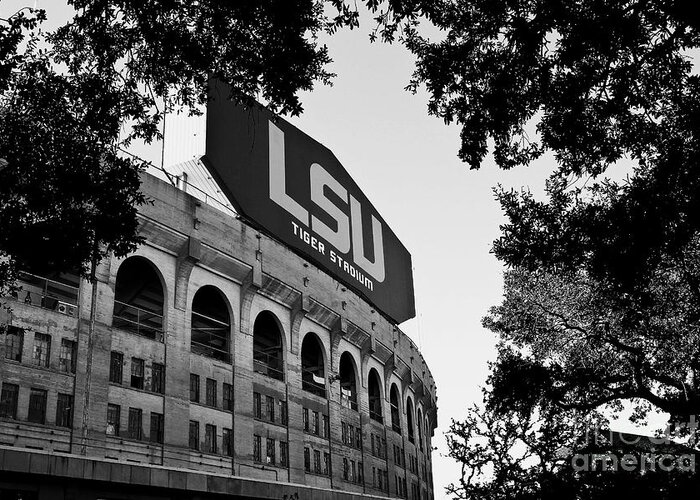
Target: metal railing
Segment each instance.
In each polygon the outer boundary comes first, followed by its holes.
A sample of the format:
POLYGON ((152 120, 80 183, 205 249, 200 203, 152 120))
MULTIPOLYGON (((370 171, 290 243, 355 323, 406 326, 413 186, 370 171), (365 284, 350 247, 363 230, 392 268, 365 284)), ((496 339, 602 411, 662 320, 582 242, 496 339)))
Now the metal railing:
POLYGON ((163 315, 115 300, 115 305, 113 319, 113 327, 117 328, 161 342, 164 340, 163 321, 163 315))
POLYGON ((270 354, 259 350, 253 350, 254 371, 275 379, 283 381, 284 379, 284 373, 281 369, 281 353, 270 354))
POLYGON ((355 398, 354 401, 350 396, 346 395, 341 392, 340 398, 341 404, 341 406, 357 411, 358 407, 358 404, 355 398))
POLYGON ((79 288, 74 286, 23 271, 18 272, 18 281, 21 289, 11 294, 14 298, 27 304, 37 306, 56 311, 71 316, 77 316, 77 310, 79 294, 79 288))
POLYGON ((230 362, 230 355, 228 351, 229 343, 230 324, 221 321, 193 311, 192 316, 191 343, 191 352, 220 360, 226 362, 230 362))
POLYGON ((322 397, 326 397, 326 390, 325 383, 320 383, 322 382, 316 380, 316 378, 320 378, 324 380, 323 377, 317 376, 315 371, 307 369, 302 369, 302 389, 306 391, 322 397))

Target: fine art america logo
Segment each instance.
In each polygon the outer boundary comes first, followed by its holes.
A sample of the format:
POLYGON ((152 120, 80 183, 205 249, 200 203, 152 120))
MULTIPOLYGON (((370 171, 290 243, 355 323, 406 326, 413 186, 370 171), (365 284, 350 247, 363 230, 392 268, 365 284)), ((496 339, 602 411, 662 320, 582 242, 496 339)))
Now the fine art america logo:
POLYGON ((571 459, 572 468, 576 471, 604 471, 617 472, 622 471, 659 472, 694 472, 696 465, 696 454, 693 448, 697 443, 698 423, 693 415, 689 422, 672 427, 668 426, 662 434, 656 437, 622 433, 593 427, 586 432, 586 442, 594 448, 606 450, 606 451, 572 454, 571 459), (678 437, 682 435, 690 436, 684 444, 678 437))
POLYGON ((385 265, 382 223, 372 214, 371 219, 372 227, 373 261, 367 258, 364 249, 364 235, 362 221, 362 208, 360 202, 320 164, 312 163, 309 168, 309 177, 311 201, 324 212, 326 220, 330 219, 334 222, 330 226, 314 215, 286 192, 286 172, 284 132, 270 121, 269 126, 269 195, 271 200, 284 209, 301 223, 291 222, 293 234, 304 241, 314 251, 328 257, 330 261, 370 290, 374 289, 372 278, 377 282, 383 282, 385 278, 385 265), (343 207, 349 207, 350 217, 329 197, 330 193, 342 202, 343 207), (353 263, 340 255, 351 255, 353 263), (326 248, 324 241, 328 242, 334 248, 326 248))

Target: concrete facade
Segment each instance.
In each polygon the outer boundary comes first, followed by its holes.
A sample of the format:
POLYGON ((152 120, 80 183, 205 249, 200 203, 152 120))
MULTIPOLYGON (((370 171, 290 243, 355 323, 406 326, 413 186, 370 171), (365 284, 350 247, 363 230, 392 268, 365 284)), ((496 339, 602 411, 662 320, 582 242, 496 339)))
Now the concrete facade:
POLYGON ((243 498, 350 498, 380 497, 433 498, 431 442, 437 423, 436 386, 416 344, 363 299, 295 253, 232 214, 225 213, 150 175, 143 175, 142 191, 153 201, 140 209, 140 231, 146 242, 133 254, 148 260, 160 279, 164 297, 162 338, 148 338, 113 326, 118 269, 127 259, 107 258, 98 267, 96 288, 82 279, 75 312, 22 300, 24 293, 3 299, 11 309, 0 312, 0 373, 4 398, 0 424, 0 486, 47 498, 103 498, 113 482, 144 486, 139 490, 115 489, 123 495, 108 498, 174 498, 225 494, 243 498), (231 325, 228 361, 191 352, 192 302, 196 292, 205 285, 216 287, 225 298, 231 325), (284 381, 271 378, 253 369, 253 324, 263 311, 272 312, 282 334, 284 381), (301 352, 305 335, 313 334, 323 349, 326 398, 302 389, 301 352), (341 402, 338 374, 341 355, 348 352, 355 368, 358 410, 341 402), (370 417, 368 387, 369 370, 376 370, 381 383, 382 422, 370 417), (399 391, 400 430, 392 428, 389 394, 394 383, 399 391), (114 352, 122 355, 122 382, 109 381, 114 352), (22 332, 21 360, 12 359, 10 332, 22 332), (191 374, 199 376, 200 402, 191 401, 191 374), (112 417, 119 406, 119 433, 108 427, 108 406, 112 417), (74 373, 65 362, 70 341, 75 342, 74 373), (133 369, 138 374, 143 360, 143 383, 129 379, 133 369), (199 429, 197 446, 192 446, 192 424, 199 429), (155 379, 164 366, 162 394, 155 379), (266 411, 269 400, 274 406, 274 422, 266 411), (208 388, 216 387, 216 399, 206 398, 208 388), (259 396, 263 410, 257 415, 254 400, 259 396), (136 422, 140 428, 137 438, 129 434, 136 422), (287 460, 282 461, 282 442, 287 444, 287 460), (161 417, 162 436, 153 428, 161 417), (81 494, 68 494, 78 486, 81 494), (223 399, 231 394, 230 407, 223 399), (7 409, 14 403, 16 414, 7 409))

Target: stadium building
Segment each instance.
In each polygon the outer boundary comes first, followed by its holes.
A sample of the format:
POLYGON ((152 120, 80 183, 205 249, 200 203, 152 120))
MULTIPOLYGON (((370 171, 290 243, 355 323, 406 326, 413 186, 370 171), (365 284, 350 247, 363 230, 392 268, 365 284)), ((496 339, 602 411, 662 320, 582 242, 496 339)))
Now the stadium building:
POLYGON ((257 498, 294 499, 396 498, 433 499, 431 442, 437 422, 436 385, 416 345, 396 325, 413 315, 413 287, 408 254, 329 151, 287 123, 270 118, 262 109, 255 119, 220 101, 215 110, 209 109, 206 157, 179 167, 183 174, 169 181, 143 173, 142 190, 152 202, 141 207, 138 220, 145 243, 126 259, 108 258, 99 263, 96 285, 70 274, 43 276, 26 271, 20 274, 21 291, 5 299, 0 319, 0 500, 76 499, 257 498), (248 141, 250 128, 255 126, 256 142, 248 141))

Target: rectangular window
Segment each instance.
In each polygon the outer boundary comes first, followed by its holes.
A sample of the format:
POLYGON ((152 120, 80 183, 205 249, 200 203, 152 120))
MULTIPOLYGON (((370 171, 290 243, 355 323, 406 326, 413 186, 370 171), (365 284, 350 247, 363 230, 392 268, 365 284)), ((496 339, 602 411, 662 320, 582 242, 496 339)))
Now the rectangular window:
POLYGON ((129 408, 128 419, 128 436, 130 439, 141 440, 143 436, 142 427, 142 410, 135 408, 129 408))
POLYGON ((19 387, 16 384, 4 383, 2 385, 2 391, 0 395, 0 417, 12 419, 16 419, 17 411, 19 387))
POLYGON ((358 427, 357 426, 355 435, 356 437, 356 442, 355 444, 356 448, 361 449, 362 447, 362 432, 360 427, 358 427))
POLYGON ((372 432, 371 435, 371 453, 374 455, 376 455, 375 446, 375 436, 372 432))
POLYGON ((217 453, 217 443, 216 426, 211 424, 205 424, 205 451, 208 453, 217 453))
POLYGON ((107 420, 107 427, 106 431, 107 435, 118 436, 120 435, 120 405, 110 404, 108 405, 107 420))
POLYGON ((357 482, 359 483, 363 483, 363 462, 358 462, 357 465, 357 482))
POLYGON ((138 389, 144 389, 144 360, 138 358, 132 357, 131 362, 131 387, 138 389))
POLYGON ((56 415, 55 426, 71 428, 72 427, 73 411, 73 396, 68 394, 63 394, 59 393, 57 398, 56 415))
POLYGON ((253 457, 255 462, 262 462, 261 438, 261 436, 257 435, 254 435, 254 444, 253 457))
POLYGON ((34 423, 45 424, 47 392, 46 390, 36 389, 32 388, 30 392, 29 407, 27 420, 34 423))
POLYGON ((312 415, 313 416, 312 425, 313 425, 312 430, 313 434, 318 435, 319 433, 319 413, 313 410, 312 415))
POLYGON ((321 467, 321 455, 319 450, 314 450, 314 472, 320 474, 322 470, 321 467))
POLYGON ((273 465, 276 463, 275 450, 275 440, 267 437, 266 444, 266 463, 273 465))
POLYGON ((164 394, 165 390, 165 365, 158 363, 152 363, 152 375, 151 386, 152 392, 164 394))
POLYGON ((285 467, 289 466, 288 465, 288 443, 283 441, 280 441, 280 466, 285 467))
POLYGON ((159 413, 151 412, 150 417, 150 441, 154 443, 163 444, 164 440, 164 415, 159 413))
POLYGON ((331 436, 330 435, 329 416, 324 414, 323 416, 322 423, 323 421, 322 430, 322 437, 326 438, 331 436))
POLYGON ((341 422, 341 432, 342 442, 343 444, 347 444, 348 440, 348 426, 345 422, 341 422))
POLYGON ((24 331, 20 328, 12 326, 7 326, 5 341, 5 358, 15 361, 20 362, 22 361, 22 353, 23 347, 24 331))
POLYGON ((342 475, 343 479, 347 481, 349 477, 349 465, 348 460, 347 458, 343 458, 343 470, 342 475))
POLYGON ((200 399, 200 381, 199 376, 195 374, 190 374, 190 401, 193 402, 199 403, 200 399))
POLYGON ((288 425, 287 406, 287 402, 285 401, 280 400, 279 402, 279 406, 280 422, 282 425, 288 425))
POLYGON ((227 456, 233 456, 232 437, 232 433, 231 429, 224 428, 222 431, 222 453, 227 456))
POLYGON ((355 438, 355 430, 354 426, 350 425, 348 427, 349 434, 348 437, 348 443, 346 443, 350 446, 354 446, 355 438))
POLYGON ((330 453, 326 452, 324 452, 323 459, 324 457, 323 468, 323 474, 326 475, 330 475, 331 466, 331 462, 330 453))
POLYGON ((109 382, 117 384, 122 384, 123 378, 123 354, 118 352, 112 351, 110 358, 110 369, 109 382))
POLYGON ((50 356, 51 336, 47 334, 35 333, 33 357, 34 363, 35 365, 43 367, 48 367, 49 365, 50 356))
POLYGON ((307 446, 304 449, 304 469, 307 473, 311 471, 310 460, 310 450, 307 446))
POLYGON ((193 450, 199 450, 199 422, 195 421, 189 421, 189 448, 193 450))
POLYGON ((308 408, 303 408, 303 421, 304 431, 308 432, 309 430, 309 412, 308 408))
POLYGON ((253 395, 254 399, 253 404, 253 408, 254 418, 259 419, 263 418, 262 417, 261 400, 261 394, 254 391, 253 395))
POLYGON ((233 411, 233 389, 232 385, 227 383, 223 383, 223 406, 224 410, 233 411))
POLYGON ((215 379, 206 378, 206 406, 217 407, 217 383, 215 379))
POLYGON ((351 460, 350 463, 350 481, 355 482, 356 482, 356 462, 353 460, 351 460))
POLYGON ((59 370, 69 373, 75 373, 76 368, 75 363, 76 358, 77 342, 65 338, 61 340, 61 346, 59 354, 59 370))
POLYGON ((266 420, 270 422, 274 422, 275 420, 275 402, 274 398, 270 396, 266 396, 266 420))

